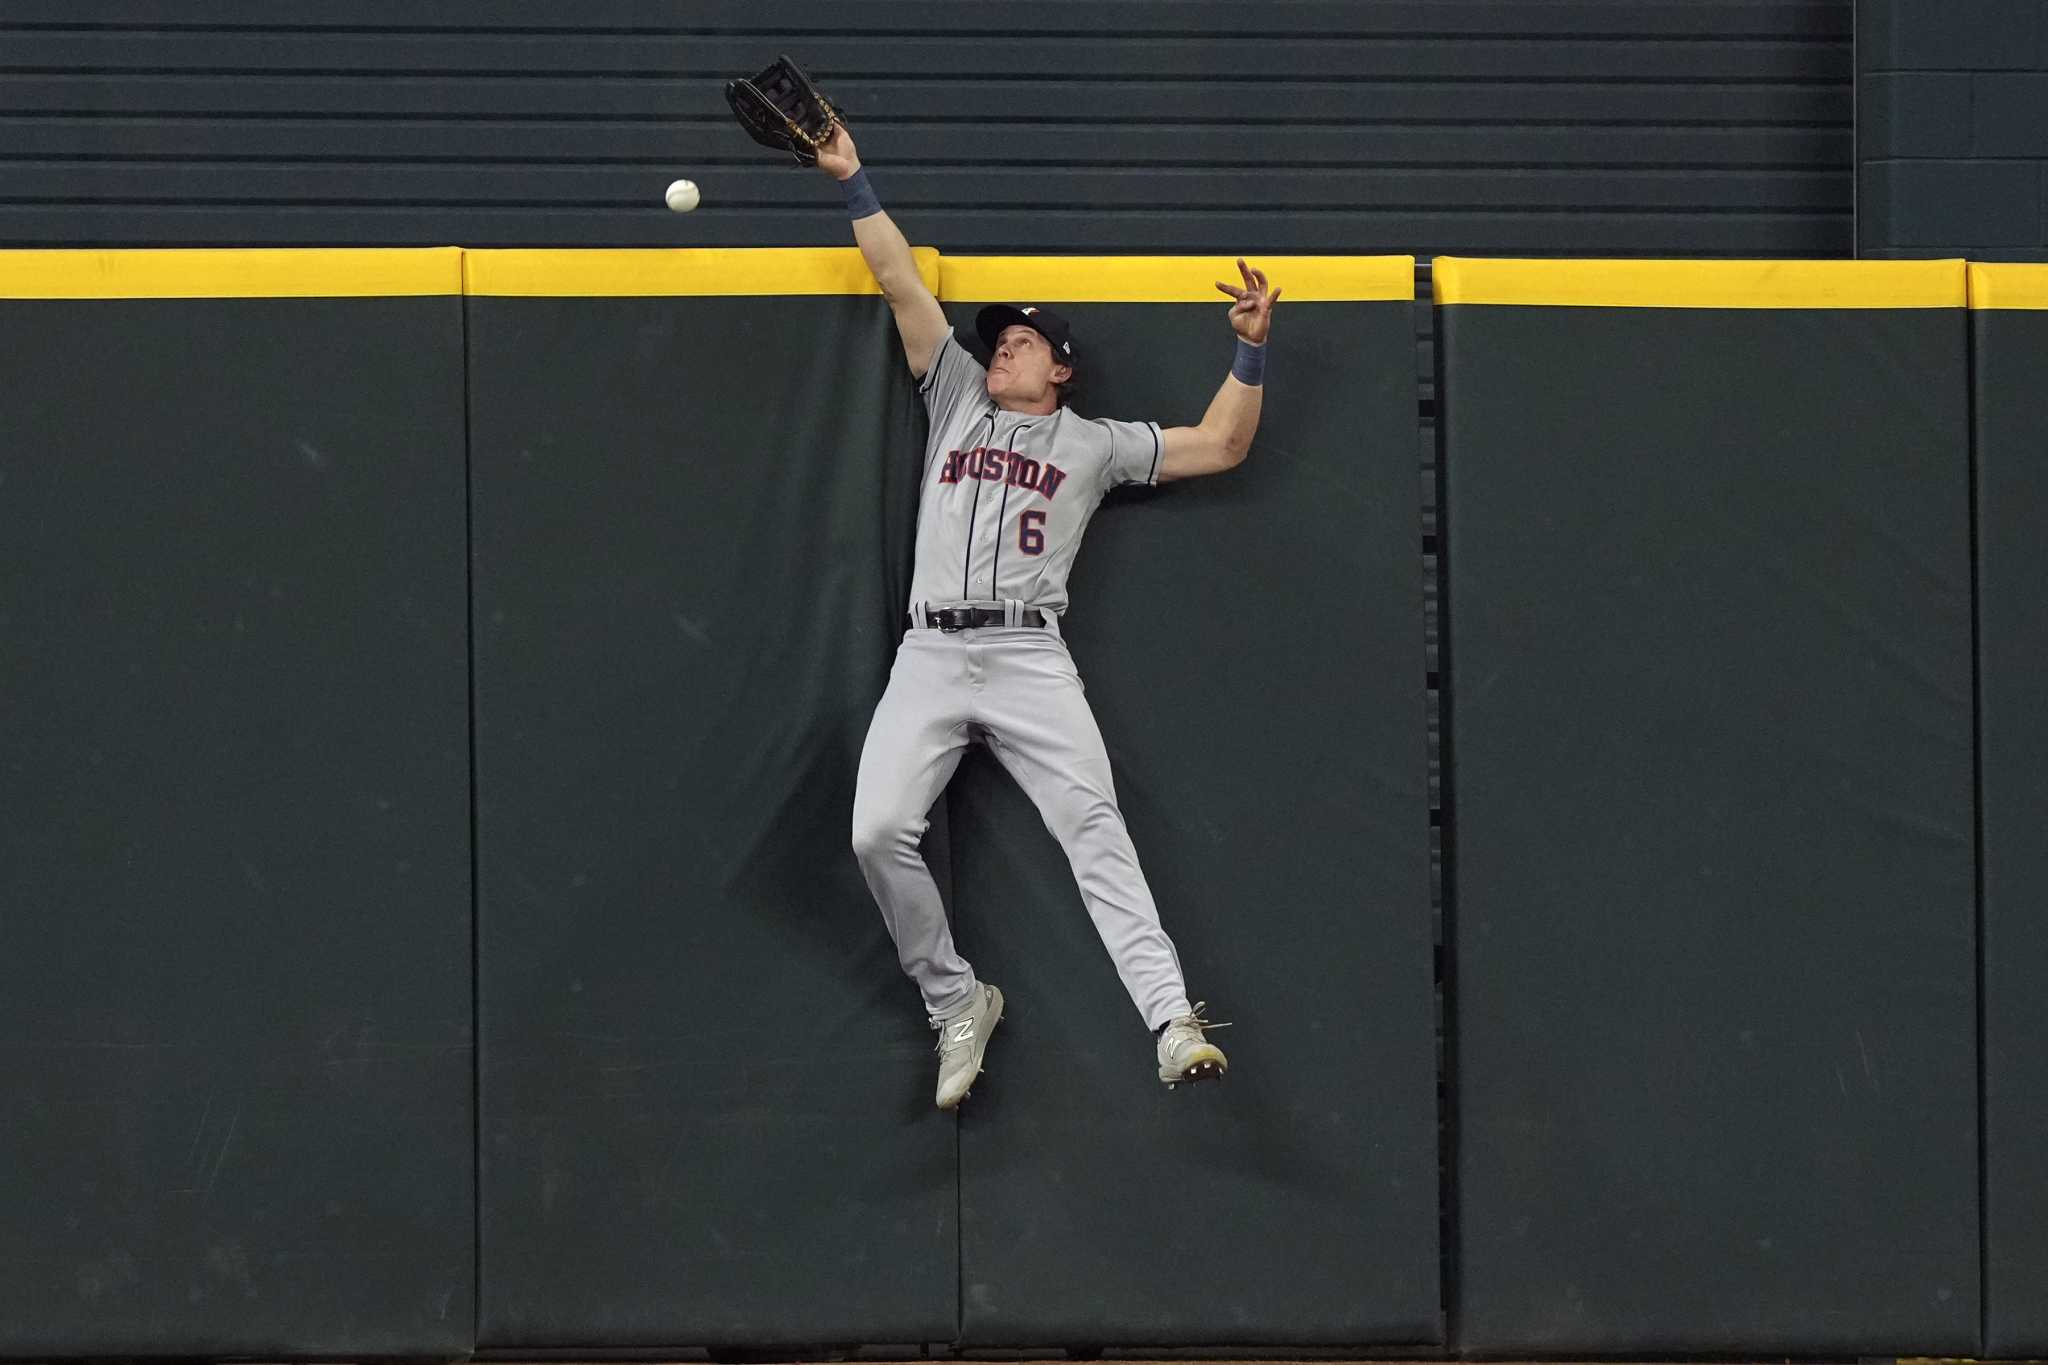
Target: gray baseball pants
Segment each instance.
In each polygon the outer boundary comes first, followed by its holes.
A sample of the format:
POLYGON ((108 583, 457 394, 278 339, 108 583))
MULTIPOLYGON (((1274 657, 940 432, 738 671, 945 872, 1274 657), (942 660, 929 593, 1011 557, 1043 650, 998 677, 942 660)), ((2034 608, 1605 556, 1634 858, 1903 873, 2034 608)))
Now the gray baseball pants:
POLYGON ((907 973, 917 984, 930 1018, 939 1019, 966 1004, 977 984, 973 969, 958 953, 937 887, 918 849, 931 809, 972 742, 983 742, 1028 795, 1065 852, 1087 909, 1135 1005, 1151 1030, 1190 1010, 1178 955, 1164 930, 1116 800, 1108 756, 1073 661, 1056 628, 988 627, 954 632, 912 628, 899 646, 887 687, 870 723, 859 768, 852 826, 852 845, 907 973))

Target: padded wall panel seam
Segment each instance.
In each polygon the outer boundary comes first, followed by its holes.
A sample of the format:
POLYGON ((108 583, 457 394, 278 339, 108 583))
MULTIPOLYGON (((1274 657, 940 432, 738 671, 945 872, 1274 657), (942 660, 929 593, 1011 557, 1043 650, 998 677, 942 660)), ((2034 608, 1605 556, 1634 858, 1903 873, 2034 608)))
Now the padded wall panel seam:
POLYGON ((2031 295, 1973 310, 1975 408, 1983 902, 1986 1310, 1986 1354, 2009 1357, 2048 1350, 2048 1317, 2039 1288, 2048 1274, 2048 1182, 2042 1178, 2039 1135, 2048 1106, 2048 1070, 2043 1067, 2041 1041, 2048 1031, 2040 986, 2048 961, 2041 908, 2048 899, 2048 861, 2043 855, 2039 831, 2048 820, 2048 793, 2040 776, 2048 767, 2048 736, 2041 724, 2039 679, 2048 648, 2048 618, 2042 608, 2038 527, 2048 512, 2048 435, 2037 394, 2048 359, 2048 267, 2004 266, 1974 270, 1973 287, 1993 271, 1992 288, 1974 291, 1973 302, 1999 299, 1999 290, 2031 285, 2031 295))

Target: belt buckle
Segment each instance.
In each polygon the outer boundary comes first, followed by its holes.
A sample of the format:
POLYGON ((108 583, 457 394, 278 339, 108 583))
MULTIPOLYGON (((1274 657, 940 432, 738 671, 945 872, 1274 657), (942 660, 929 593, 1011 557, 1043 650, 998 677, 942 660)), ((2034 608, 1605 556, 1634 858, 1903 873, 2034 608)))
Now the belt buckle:
POLYGON ((944 633, 956 633, 971 626, 971 613, 969 609, 943 609, 939 611, 928 613, 928 619, 944 633))

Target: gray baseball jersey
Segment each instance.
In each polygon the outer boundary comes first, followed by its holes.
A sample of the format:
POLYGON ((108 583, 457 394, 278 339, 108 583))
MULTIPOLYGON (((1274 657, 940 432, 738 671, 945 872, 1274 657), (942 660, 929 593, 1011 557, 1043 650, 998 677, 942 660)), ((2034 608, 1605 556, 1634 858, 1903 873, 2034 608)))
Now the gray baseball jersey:
POLYGON ((1155 484, 1163 445, 1158 423, 1083 418, 1065 407, 1045 416, 1002 411, 986 392, 987 372, 949 331, 919 386, 931 419, 920 496, 911 603, 997 603, 1012 600, 1059 615, 1068 608, 1067 579, 1088 523, 1110 489, 1126 483, 1155 484))
POLYGON ((1152 1030, 1191 1012, 1177 952, 1162 925, 1115 796, 1111 763, 1056 619, 1067 606, 1066 581, 1084 529, 1110 487, 1157 479, 1163 441, 1157 424, 1085 419, 1064 408, 1043 416, 1001 411, 986 393, 986 372, 949 331, 919 387, 932 417, 922 479, 912 603, 987 605, 1012 601, 1050 613, 1047 626, 906 631, 862 750, 853 811, 853 846, 907 973, 916 982, 934 1023, 976 996, 978 978, 956 947, 942 900, 920 850, 930 810, 970 743, 983 742, 1028 794, 1069 858, 1084 903, 1136 1007, 1152 1030))

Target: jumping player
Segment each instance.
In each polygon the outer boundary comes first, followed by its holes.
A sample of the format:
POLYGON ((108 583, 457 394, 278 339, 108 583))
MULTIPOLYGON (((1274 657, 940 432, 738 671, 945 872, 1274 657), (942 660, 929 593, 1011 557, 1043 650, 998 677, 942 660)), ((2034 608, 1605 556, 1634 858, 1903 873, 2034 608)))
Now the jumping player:
POLYGON ((931 418, 923 464, 909 625, 864 743, 853 806, 852 845, 908 975, 916 982, 939 1042, 938 1107, 955 1108, 977 1076, 1004 997, 958 954, 933 877, 918 851, 929 811, 971 743, 982 742, 1028 794, 1067 855, 1086 907, 1136 1006, 1155 1035, 1159 1079, 1169 1085, 1221 1076, 1228 1062, 1203 1031, 1215 1027, 1190 1005, 1176 951, 1162 927, 1116 800, 1108 755, 1058 624, 1068 605, 1066 578, 1091 515, 1111 488, 1221 473, 1243 462, 1260 419, 1264 347, 1278 290, 1239 260, 1245 287, 1216 286, 1235 301, 1228 318, 1238 338, 1235 363, 1198 426, 1181 427, 1078 417, 1064 402, 1081 357, 1067 323, 1045 307, 996 305, 980 310, 976 329, 992 353, 986 370, 957 340, 936 299, 921 282, 905 238, 880 207, 843 125, 820 152, 817 165, 841 183, 858 245, 893 312, 905 354, 931 418))

